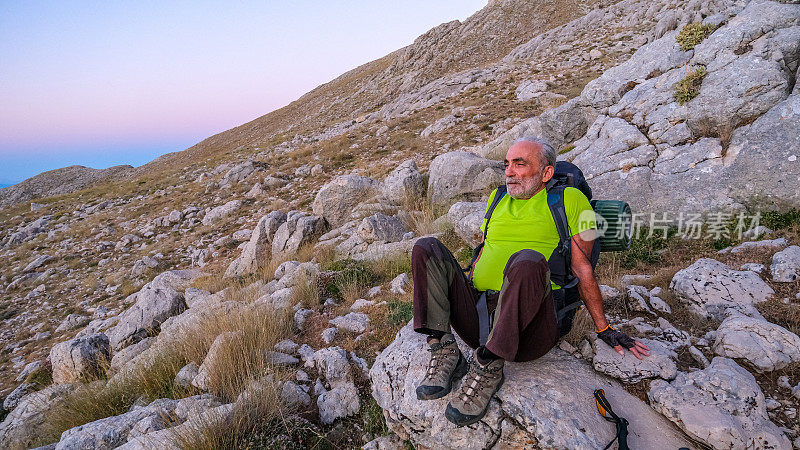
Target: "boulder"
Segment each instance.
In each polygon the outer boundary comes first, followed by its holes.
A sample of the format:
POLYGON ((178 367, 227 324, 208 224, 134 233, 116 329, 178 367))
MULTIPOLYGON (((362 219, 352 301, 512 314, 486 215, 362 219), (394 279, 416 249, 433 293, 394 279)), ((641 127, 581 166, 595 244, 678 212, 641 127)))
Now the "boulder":
POLYGON ((435 205, 445 205, 461 199, 476 200, 487 194, 494 188, 503 183, 505 179, 503 164, 501 161, 490 160, 465 151, 457 151, 443 154, 435 157, 430 166, 427 195, 435 205))
POLYGON ((414 160, 406 160, 396 168, 384 179, 381 191, 383 197, 390 202, 400 204, 407 200, 422 197, 425 193, 426 187, 423 176, 419 171, 417 166, 414 160))
POLYGON ((223 205, 212 208, 206 213, 202 220, 202 224, 205 226, 211 226, 215 223, 231 214, 243 205, 241 200, 231 200, 223 205))
POLYGON ((351 382, 349 382, 322 393, 317 399, 317 404, 321 422, 324 424, 331 424, 338 418, 350 416, 359 412, 360 404, 357 387, 351 382))
POLYGON ((633 355, 631 351, 626 351, 621 355, 599 338, 593 342, 595 353, 593 363, 594 369, 627 383, 636 383, 647 378, 661 378, 667 380, 673 380, 677 374, 677 367, 675 361, 677 356, 674 352, 657 341, 646 339, 639 340, 651 349, 651 355, 640 360, 633 355))
POLYGON ((653 408, 675 423, 694 439, 714 448, 756 448, 791 449, 791 443, 779 428, 768 419, 765 403, 765 398, 754 377, 746 370, 729 358, 715 357, 707 368, 689 373, 680 372, 673 382, 658 380, 652 382, 648 396, 653 408))
POLYGON ((189 388, 194 378, 198 375, 199 371, 199 367, 196 362, 192 361, 182 367, 176 375, 174 381, 175 385, 179 386, 183 388, 189 388))
POLYGON ((406 273, 402 273, 395 277, 390 283, 390 292, 394 294, 401 295, 405 295, 406 293, 405 289, 407 288, 410 283, 410 279, 406 273))
POLYGON ((112 371, 117 371, 123 367, 127 363, 146 350, 156 342, 156 337, 148 337, 115 353, 114 354, 111 360, 110 367, 112 371))
POLYGON ((310 405, 311 401, 310 397, 302 387, 291 381, 287 381, 282 384, 279 396, 287 408, 296 408, 310 405))
POLYGON ((280 226, 286 222, 287 217, 286 213, 279 211, 273 211, 260 219, 243 250, 242 255, 231 263, 225 273, 226 277, 242 276, 254 273, 261 267, 269 261, 272 243, 275 235, 280 226))
POLYGON ((781 282, 792 282, 796 280, 800 277, 800 247, 793 245, 773 255, 772 262, 770 266, 770 270, 774 281, 781 282))
POLYGON ((247 178, 250 175, 257 170, 258 166, 252 161, 246 161, 235 166, 226 173, 222 179, 220 184, 224 185, 228 185, 240 182, 247 178))
POLYGON ((352 377, 350 364, 347 358, 347 352, 339 347, 327 347, 310 354, 304 359, 306 367, 315 368, 321 377, 333 388, 340 386, 346 386, 352 382, 352 377))
POLYGON ((312 241, 323 234, 326 230, 325 222, 323 218, 315 215, 311 215, 298 211, 290 211, 285 222, 280 225, 275 233, 272 243, 272 252, 273 256, 293 255, 298 251, 300 247, 312 241))
POLYGON ((403 236, 408 230, 400 219, 395 216, 388 216, 381 213, 377 213, 369 217, 364 218, 358 228, 357 232, 360 238, 367 242, 394 242, 402 240, 403 236))
POLYGON ((678 298, 687 304, 692 311, 705 317, 712 317, 721 321, 733 311, 737 311, 748 316, 761 317, 753 305, 766 300, 775 293, 757 274, 751 271, 737 271, 718 261, 707 258, 701 258, 690 266, 677 272, 671 281, 670 288, 677 294, 678 298))
MULTIPOLYGON (((498 448, 602 448, 615 437, 615 429, 598 414, 593 397, 593 389, 603 388, 610 403, 624 410, 624 415, 630 422, 629 445, 633 448, 669 448, 692 447, 683 434, 643 402, 628 393, 618 382, 597 373, 585 362, 556 348, 536 361, 521 363, 507 362, 505 366, 505 383, 491 403, 486 417, 471 427, 458 428, 443 417, 450 397, 422 402, 416 398, 415 388, 426 372, 429 355, 424 335, 414 332, 410 324, 400 330, 394 342, 378 356, 369 373, 372 384, 372 395, 383 409, 387 424, 401 439, 409 440, 417 447, 471 449, 498 448)), ((462 353, 470 351, 464 343, 458 340, 462 353)))
POLYGON ((330 324, 334 325, 337 329, 354 333, 363 333, 369 323, 369 316, 363 313, 357 312, 351 312, 344 316, 337 317, 329 321, 330 324))
POLYGON ((783 368, 790 364, 800 361, 800 337, 779 325, 757 318, 742 316, 731 316, 724 321, 717 330, 714 345, 714 350, 716 354, 730 358, 743 359, 757 371, 762 373, 783 368))
POLYGON ((453 224, 455 233, 466 243, 473 248, 481 242, 483 234, 481 227, 483 222, 486 208, 486 203, 482 202, 457 202, 450 207, 447 214, 447 219, 453 224))
POLYGON ((69 314, 61 323, 56 329, 56 333, 59 333, 72 330, 86 325, 92 320, 87 316, 79 314, 69 314))
POLYGON ((146 421, 148 431, 157 431, 171 426, 169 418, 173 413, 178 401, 167 399, 158 399, 146 407, 136 408, 126 413, 101 419, 64 431, 55 449, 60 450, 99 449, 112 449, 124 444, 135 427, 142 427, 146 421))
POLYGON ((204 392, 213 389, 213 373, 219 373, 227 368, 219 367, 221 358, 223 361, 226 355, 237 351, 238 348, 242 348, 242 342, 245 334, 241 331, 223 332, 215 338, 206 356, 198 370, 198 374, 194 378, 191 384, 204 392))
POLYGON ((111 351, 108 337, 100 332, 91 335, 75 338, 71 340, 57 344, 51 349, 49 356, 52 366, 54 384, 62 384, 95 379, 103 376, 111 358, 111 351))
POLYGON ((17 386, 12 392, 7 395, 2 404, 3 409, 6 411, 12 411, 20 402, 25 396, 32 393, 36 391, 37 386, 35 384, 27 383, 23 383, 17 386))
POLYGON ((15 409, 8 414, 0 425, 0 448, 8 449, 21 448, 31 448, 46 424, 46 412, 63 404, 65 398, 74 390, 74 386, 70 384, 53 384, 39 391, 33 393, 22 398, 15 409))
POLYGON ((144 339, 150 331, 156 329, 168 318, 183 312, 186 308, 182 294, 168 285, 165 279, 156 283, 151 282, 138 292, 135 304, 120 315, 118 324, 108 331, 108 335, 113 349, 118 350, 144 339))
POLYGON ((338 227, 349 220, 354 209, 357 205, 373 197, 380 188, 380 182, 366 177, 355 175, 344 175, 336 178, 322 187, 317 194, 312 205, 313 214, 324 218, 332 227, 338 227))

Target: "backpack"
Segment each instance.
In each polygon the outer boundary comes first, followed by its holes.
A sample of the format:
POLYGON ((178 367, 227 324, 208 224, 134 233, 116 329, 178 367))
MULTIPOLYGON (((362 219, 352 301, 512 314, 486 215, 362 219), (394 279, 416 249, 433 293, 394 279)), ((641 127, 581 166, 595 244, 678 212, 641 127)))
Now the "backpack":
MULTIPOLYGON (((591 202, 592 198, 592 192, 581 170, 572 163, 565 161, 558 161, 555 166, 555 173, 545 187, 547 191, 547 201, 555 222, 559 237, 559 242, 548 260, 551 276, 551 280, 562 288, 553 291, 557 321, 560 336, 567 334, 571 328, 576 310, 580 307, 581 301, 577 285, 579 280, 571 271, 571 235, 566 215, 564 200, 564 191, 566 187, 573 187, 579 189, 591 202)), ((494 198, 485 215, 484 240, 487 235, 490 218, 497 205, 507 192, 505 184, 497 188, 494 198)), ((587 256, 594 269, 596 267, 601 249, 600 239, 595 239, 591 254, 587 256)), ((471 277, 474 264, 477 260, 483 247, 483 241, 475 249, 472 260, 467 269, 471 277)))

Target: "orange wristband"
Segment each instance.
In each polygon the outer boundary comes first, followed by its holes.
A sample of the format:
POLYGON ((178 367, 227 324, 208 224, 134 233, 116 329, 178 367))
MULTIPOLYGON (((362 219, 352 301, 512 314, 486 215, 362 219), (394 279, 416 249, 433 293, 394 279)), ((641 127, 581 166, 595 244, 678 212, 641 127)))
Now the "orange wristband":
POLYGON ((610 325, 609 323, 606 327, 601 330, 595 332, 599 333, 603 332, 610 328, 611 329, 613 329, 610 325))

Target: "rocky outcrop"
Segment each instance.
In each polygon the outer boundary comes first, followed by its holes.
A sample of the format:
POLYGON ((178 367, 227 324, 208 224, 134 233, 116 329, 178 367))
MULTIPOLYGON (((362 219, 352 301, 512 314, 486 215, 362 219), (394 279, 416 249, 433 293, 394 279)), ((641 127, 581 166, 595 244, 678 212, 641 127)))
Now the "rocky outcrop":
POLYGON ((65 397, 75 389, 75 385, 67 384, 54 384, 24 397, 13 411, 8 414, 0 425, 0 448, 30 448, 41 432, 46 420, 45 412, 50 409, 58 407, 63 404, 65 397))
POLYGON ((356 175, 344 175, 336 178, 321 188, 315 197, 312 208, 314 214, 323 218, 333 227, 338 227, 350 219, 356 205, 366 202, 375 195, 380 187, 380 183, 370 178, 356 175))
POLYGON ((92 380, 103 376, 111 360, 111 351, 108 337, 104 334, 99 333, 76 338, 57 344, 51 349, 49 357, 53 371, 52 375, 54 383, 61 384, 92 380))
MULTIPOLYGON (((625 416, 630 422, 629 444, 634 448, 667 448, 692 447, 686 438, 646 404, 626 392, 619 383, 596 373, 587 363, 556 349, 536 361, 525 363, 505 363, 505 383, 492 402, 485 418, 471 427, 457 428, 443 417, 449 396, 437 400, 421 401, 416 398, 415 388, 424 375, 429 357, 423 335, 415 333, 408 324, 398 334, 394 342, 379 355, 370 371, 373 397, 383 409, 389 428, 402 438, 410 440, 414 445, 435 448, 479 449, 488 448, 602 448, 614 438, 614 428, 598 414, 593 398, 593 390, 601 387, 612 405, 624 405, 625 416)), ((458 342, 463 352, 470 351, 462 342, 458 342)))
POLYGON ((800 337, 779 325, 760 319, 741 316, 732 316, 725 320, 717 330, 714 348, 716 354, 730 358, 743 359, 758 372, 765 372, 783 368, 792 363, 800 361, 800 337))
POLYGON ((118 350, 146 338, 149 332, 159 327, 167 318, 179 314, 186 309, 183 294, 165 283, 155 283, 151 282, 138 292, 135 304, 120 315, 118 324, 107 332, 112 348, 118 350))
POLYGON ((210 209, 206 213, 202 220, 202 224, 206 226, 211 226, 217 222, 230 215, 243 205, 241 200, 232 200, 224 204, 210 209))
POLYGON ((396 168, 384 179, 381 191, 382 195, 387 201, 399 204, 405 201, 420 197, 424 195, 426 187, 423 176, 419 171, 415 160, 406 160, 396 168))
POLYGON ((133 167, 128 165, 115 166, 105 169, 94 169, 82 166, 75 165, 41 173, 12 186, 0 189, 0 207, 4 207, 19 203, 42 198, 71 193, 91 186, 100 183, 122 178, 133 167))
POLYGON ((271 249, 274 236, 281 225, 286 222, 287 218, 286 212, 278 211, 273 211, 261 218, 252 232, 249 239, 242 252, 242 255, 231 263, 225 273, 226 277, 242 276, 256 272, 261 267, 268 261, 271 255, 271 249))
POLYGON ((791 282, 797 280, 800 276, 800 246, 793 245, 773 255, 772 261, 770 268, 773 280, 779 282, 791 282))
POLYGON ((761 317, 754 305, 771 297, 775 293, 757 274, 751 271, 735 271, 723 263, 712 259, 701 258, 690 266, 677 272, 671 281, 670 288, 697 314, 722 320, 734 311, 753 317, 761 317))
POLYGON ((439 205, 451 204, 455 200, 477 200, 486 195, 495 187, 503 183, 505 179, 504 171, 502 162, 486 159, 469 152, 457 151, 437 156, 430 164, 428 187, 427 193, 432 203, 439 205))
POLYGON ((762 391, 751 374, 731 360, 723 357, 715 357, 708 368, 690 373, 682 373, 672 382, 657 380, 652 383, 648 396, 654 408, 681 427, 689 436, 714 448, 757 448, 790 449, 792 445, 780 429, 769 420, 762 391))
POLYGON ((310 215, 300 211, 290 211, 285 222, 280 225, 273 236, 272 245, 272 255, 279 256, 285 255, 289 256, 294 254, 304 245, 310 243, 315 239, 324 233, 327 228, 323 218, 315 215, 310 215))

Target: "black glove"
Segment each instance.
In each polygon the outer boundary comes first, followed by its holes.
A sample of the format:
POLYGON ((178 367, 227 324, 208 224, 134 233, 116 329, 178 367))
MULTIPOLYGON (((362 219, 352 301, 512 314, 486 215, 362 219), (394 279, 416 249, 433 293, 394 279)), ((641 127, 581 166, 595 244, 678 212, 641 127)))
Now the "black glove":
POLYGON ((614 329, 610 325, 602 331, 597 333, 597 336, 606 343, 613 348, 620 345, 626 349, 632 348, 635 344, 635 340, 623 333, 614 329))

